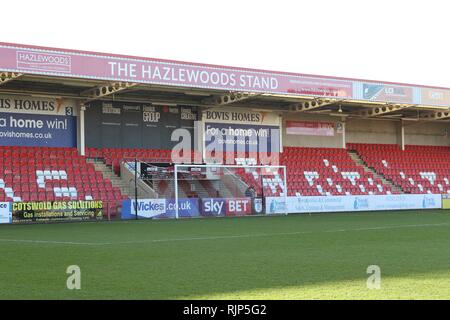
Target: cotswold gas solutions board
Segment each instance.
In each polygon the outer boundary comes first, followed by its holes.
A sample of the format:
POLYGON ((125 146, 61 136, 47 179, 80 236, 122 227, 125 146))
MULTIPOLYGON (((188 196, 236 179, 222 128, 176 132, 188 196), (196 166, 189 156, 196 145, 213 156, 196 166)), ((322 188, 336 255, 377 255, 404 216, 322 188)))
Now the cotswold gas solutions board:
POLYGON ((29 223, 33 222, 70 221, 101 220, 103 219, 103 202, 100 200, 75 200, 73 201, 23 202, 17 202, 11 203, 12 211, 12 223, 29 223))
POLYGON ((77 143, 76 116, 76 103, 72 100, 44 98, 31 97, 27 96, 4 95, 0 95, 0 145, 35 146, 60 147, 76 147, 77 143))

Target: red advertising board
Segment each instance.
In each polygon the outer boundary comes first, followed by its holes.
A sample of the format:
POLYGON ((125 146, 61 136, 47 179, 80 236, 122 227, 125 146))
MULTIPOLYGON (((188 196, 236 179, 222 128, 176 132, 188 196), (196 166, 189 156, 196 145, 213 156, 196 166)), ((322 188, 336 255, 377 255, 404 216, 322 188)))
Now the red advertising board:
POLYGON ((450 92, 449 88, 428 88, 405 84, 383 83, 378 83, 362 80, 262 70, 213 65, 108 54, 51 48, 4 43, 0 43, 0 71, 50 76, 69 77, 110 81, 122 81, 162 85, 214 89, 230 91, 250 92, 295 95, 317 97, 328 97, 338 99, 353 99, 382 102, 415 104, 448 105, 450 92))
POLYGON ((226 208, 225 215, 230 216, 236 216, 249 215, 252 213, 252 209, 251 198, 233 198, 231 199, 227 199, 226 204, 226 208))
POLYGON ((298 121, 286 121, 286 133, 293 135, 302 135, 325 136, 334 136, 335 132, 334 127, 334 123, 330 122, 320 122, 298 121))
POLYGON ((450 106, 450 90, 438 89, 428 89, 423 88, 421 92, 421 102, 422 104, 431 105, 446 106, 450 106))
POLYGON ((80 52, 47 48, 40 48, 0 43, 0 70, 7 71, 81 78, 125 81, 166 85, 240 91, 306 95, 349 98, 353 97, 353 86, 351 80, 330 79, 325 77, 290 74, 220 66, 212 66, 199 64, 152 59, 80 52))
POLYGON ((353 93, 353 89, 352 82, 344 81, 329 80, 321 79, 319 82, 317 78, 302 77, 295 79, 289 79, 289 86, 287 92, 292 94, 307 95, 342 98, 352 97, 353 93))

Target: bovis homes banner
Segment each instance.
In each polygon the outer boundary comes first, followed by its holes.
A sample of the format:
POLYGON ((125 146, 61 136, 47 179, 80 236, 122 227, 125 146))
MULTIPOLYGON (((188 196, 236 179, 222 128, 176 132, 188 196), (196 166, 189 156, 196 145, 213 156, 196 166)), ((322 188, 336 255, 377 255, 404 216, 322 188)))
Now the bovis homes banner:
POLYGON ((280 117, 275 113, 270 112, 250 111, 233 108, 212 108, 202 112, 202 121, 204 122, 205 142, 206 151, 214 149, 221 152, 239 151, 246 152, 279 152, 280 148, 280 117))
POLYGON ((26 96, 6 95, 0 95, 0 145, 36 146, 59 147, 76 147, 76 102, 72 100, 26 96))

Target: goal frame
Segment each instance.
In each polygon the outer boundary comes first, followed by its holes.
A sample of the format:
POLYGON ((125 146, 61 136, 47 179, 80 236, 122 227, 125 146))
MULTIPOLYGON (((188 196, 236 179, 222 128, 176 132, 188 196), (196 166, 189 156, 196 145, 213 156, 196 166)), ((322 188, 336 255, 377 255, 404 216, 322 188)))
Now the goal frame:
POLYGON ((175 218, 179 220, 178 199, 179 201, 178 192, 178 176, 179 168, 193 168, 191 167, 200 168, 248 168, 253 169, 257 168, 264 169, 271 169, 269 168, 278 169, 283 169, 284 195, 284 203, 285 201, 284 210, 284 214, 288 216, 288 208, 287 204, 288 197, 287 174, 285 165, 235 165, 213 164, 174 164, 174 176, 175 198, 175 218))

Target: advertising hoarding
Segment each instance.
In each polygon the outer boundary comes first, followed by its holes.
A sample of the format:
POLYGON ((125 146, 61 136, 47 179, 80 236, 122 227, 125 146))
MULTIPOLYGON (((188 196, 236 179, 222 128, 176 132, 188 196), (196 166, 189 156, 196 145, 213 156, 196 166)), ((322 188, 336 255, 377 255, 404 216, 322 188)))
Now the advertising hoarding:
POLYGON ((7 224, 12 223, 12 212, 11 203, 5 202, 0 202, 0 224, 7 224))
MULTIPOLYGON (((156 219, 167 218, 175 218, 176 212, 175 199, 138 199, 137 204, 137 212, 138 218, 156 219)), ((196 198, 182 198, 178 200, 178 211, 179 217, 195 217, 199 216, 199 200, 196 198)), ((121 219, 136 219, 135 200, 126 199, 122 203, 122 208, 121 219)))
MULTIPOLYGON (((331 196, 305 196, 299 197, 293 196, 287 197, 287 209, 288 213, 338 212, 367 211, 390 210, 425 209, 434 209, 441 208, 441 195, 433 194, 401 194, 399 195, 377 195, 331 196)), ((268 197, 266 200, 266 214, 280 214, 285 212, 285 199, 281 197, 268 197)))
POLYGON ((399 86, 395 85, 373 84, 367 83, 363 83, 363 99, 373 101, 385 101, 401 103, 414 103, 413 94, 413 89, 410 87, 399 86))
POLYGON ((12 203, 12 222, 15 223, 43 222, 53 222, 95 220, 103 220, 103 201, 86 201, 80 200, 78 201, 65 201, 43 202, 16 202, 12 203))
POLYGON ((0 145, 34 146, 51 147, 77 147, 77 127, 76 118, 77 110, 75 101, 68 99, 46 98, 8 95, 0 95, 0 145))
POLYGON ((130 57, 121 57, 102 54, 44 49, 10 45, 0 45, 0 70, 18 72, 93 79, 113 80, 176 86, 252 92, 264 92, 331 97, 351 98, 353 90, 352 81, 315 76, 271 72, 238 68, 203 65, 199 64, 130 57))
POLYGON ((286 121, 286 134, 293 135, 300 135, 323 136, 334 136, 335 134, 334 123, 330 122, 324 122, 302 121, 286 121))

